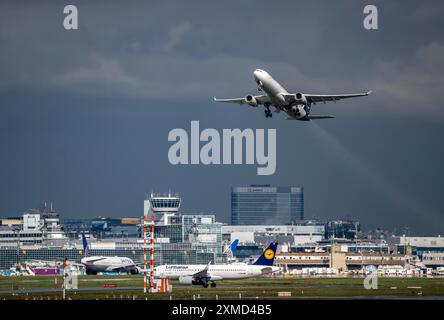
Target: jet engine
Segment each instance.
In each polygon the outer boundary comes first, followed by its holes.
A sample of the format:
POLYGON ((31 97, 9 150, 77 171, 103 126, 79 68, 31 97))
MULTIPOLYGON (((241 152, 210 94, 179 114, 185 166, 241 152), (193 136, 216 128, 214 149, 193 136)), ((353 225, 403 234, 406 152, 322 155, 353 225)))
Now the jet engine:
POLYGON ((179 279, 179 283, 182 284, 192 284, 193 282, 193 277, 191 276, 180 276, 179 279))
POLYGON ((202 285, 205 283, 202 279, 196 279, 192 277, 194 276, 180 276, 179 279, 179 283, 182 284, 202 285))
POLYGON ((298 119, 304 118, 307 114, 305 109, 304 106, 305 105, 293 105, 291 109, 294 117, 298 119))
POLYGON ((129 270, 130 274, 134 275, 139 274, 139 268, 135 267, 134 267, 129 270))
POLYGON ((251 95, 247 95, 245 98, 245 102, 251 106, 256 107, 258 106, 257 100, 251 95))
POLYGON ((300 103, 305 105, 307 104, 307 100, 304 94, 300 93, 296 93, 294 96, 295 99, 297 103, 300 103))

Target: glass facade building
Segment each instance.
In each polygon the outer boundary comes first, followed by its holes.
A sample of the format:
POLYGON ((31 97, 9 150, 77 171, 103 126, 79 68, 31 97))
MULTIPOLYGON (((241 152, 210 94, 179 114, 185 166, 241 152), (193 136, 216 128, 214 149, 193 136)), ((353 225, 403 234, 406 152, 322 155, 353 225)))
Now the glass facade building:
POLYGON ((257 186, 253 185, 248 187, 232 187, 231 194, 231 225, 278 225, 290 224, 293 222, 304 219, 304 199, 303 188, 294 186, 276 187, 267 185, 263 186, 257 186))
MULTIPOLYGON (((168 264, 196 264, 221 263, 226 261, 226 256, 222 254, 221 246, 214 246, 202 243, 181 243, 156 243, 154 250, 155 265, 168 264)), ((51 262, 55 260, 60 262, 66 257, 71 262, 80 263, 80 260, 83 256, 83 250, 80 243, 75 246, 69 247, 53 247, 41 245, 23 245, 18 249, 13 245, 0 247, 0 268, 9 268, 14 266, 18 260, 23 263, 28 261, 39 260, 47 261, 51 262)), ((89 249, 90 256, 117 256, 130 258, 137 264, 143 264, 143 248, 142 243, 130 242, 132 243, 115 243, 115 248, 89 249)))
POLYGON ((184 215, 176 215, 168 217, 168 224, 160 224, 155 226, 155 238, 158 245, 158 260, 159 264, 195 263, 200 264, 207 264, 208 262, 217 263, 225 262, 226 256, 222 251, 222 238, 221 223, 216 223, 214 215, 194 215, 186 214, 184 215))

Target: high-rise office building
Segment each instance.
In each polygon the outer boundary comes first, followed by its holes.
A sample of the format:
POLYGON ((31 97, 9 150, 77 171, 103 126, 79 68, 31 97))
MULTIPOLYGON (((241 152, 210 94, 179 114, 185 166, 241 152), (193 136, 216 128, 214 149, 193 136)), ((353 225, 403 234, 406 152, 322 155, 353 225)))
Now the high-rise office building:
POLYGON ((252 185, 248 187, 232 187, 231 194, 231 225, 264 225, 268 224, 272 225, 285 224, 289 224, 295 221, 304 219, 304 201, 303 188, 294 186, 276 187, 268 185, 252 185))

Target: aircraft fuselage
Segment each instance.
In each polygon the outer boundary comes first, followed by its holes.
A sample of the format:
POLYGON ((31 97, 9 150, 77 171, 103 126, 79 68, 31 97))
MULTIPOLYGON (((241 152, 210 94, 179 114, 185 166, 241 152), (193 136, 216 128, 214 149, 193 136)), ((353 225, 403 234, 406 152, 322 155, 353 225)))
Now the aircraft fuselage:
POLYGON ((269 97, 273 105, 280 108, 283 108, 285 104, 285 100, 281 94, 287 94, 288 92, 282 85, 273 78, 271 76, 268 72, 260 69, 256 69, 253 74, 255 80, 257 84, 259 89, 265 92, 269 97))
MULTIPOLYGON (((244 279, 268 274, 279 271, 281 268, 274 266, 255 265, 239 264, 223 264, 221 265, 210 265, 208 268, 208 273, 209 281, 236 279, 244 279)), ((192 276, 207 267, 206 265, 163 265, 155 268, 155 277, 177 280, 185 276, 192 276)))
POLYGON ((86 257, 81 259, 81 263, 85 266, 87 273, 92 274, 99 272, 104 272, 121 271, 131 273, 133 274, 138 273, 138 269, 132 260, 128 258, 124 257, 117 257, 95 256, 90 257, 86 257))
MULTIPOLYGON (((283 95, 290 94, 287 90, 266 71, 260 69, 256 69, 253 74, 255 80, 258 86, 258 89, 266 93, 270 100, 272 105, 279 111, 284 111, 291 117, 295 118, 299 120, 308 120, 307 116, 309 115, 310 107, 306 102, 306 101, 299 104, 295 103, 288 103, 283 95)), ((268 108, 271 105, 264 105, 268 108)))

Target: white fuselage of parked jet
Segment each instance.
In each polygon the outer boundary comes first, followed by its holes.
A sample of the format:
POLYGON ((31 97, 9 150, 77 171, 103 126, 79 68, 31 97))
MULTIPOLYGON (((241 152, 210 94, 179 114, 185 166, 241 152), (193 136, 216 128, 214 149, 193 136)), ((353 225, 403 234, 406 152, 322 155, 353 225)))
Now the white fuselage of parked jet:
POLYGON ((132 260, 132 259, 124 257, 117 257, 95 256, 87 257, 81 259, 81 263, 89 270, 96 272, 103 272, 122 271, 126 271, 137 270, 136 266, 132 260))

